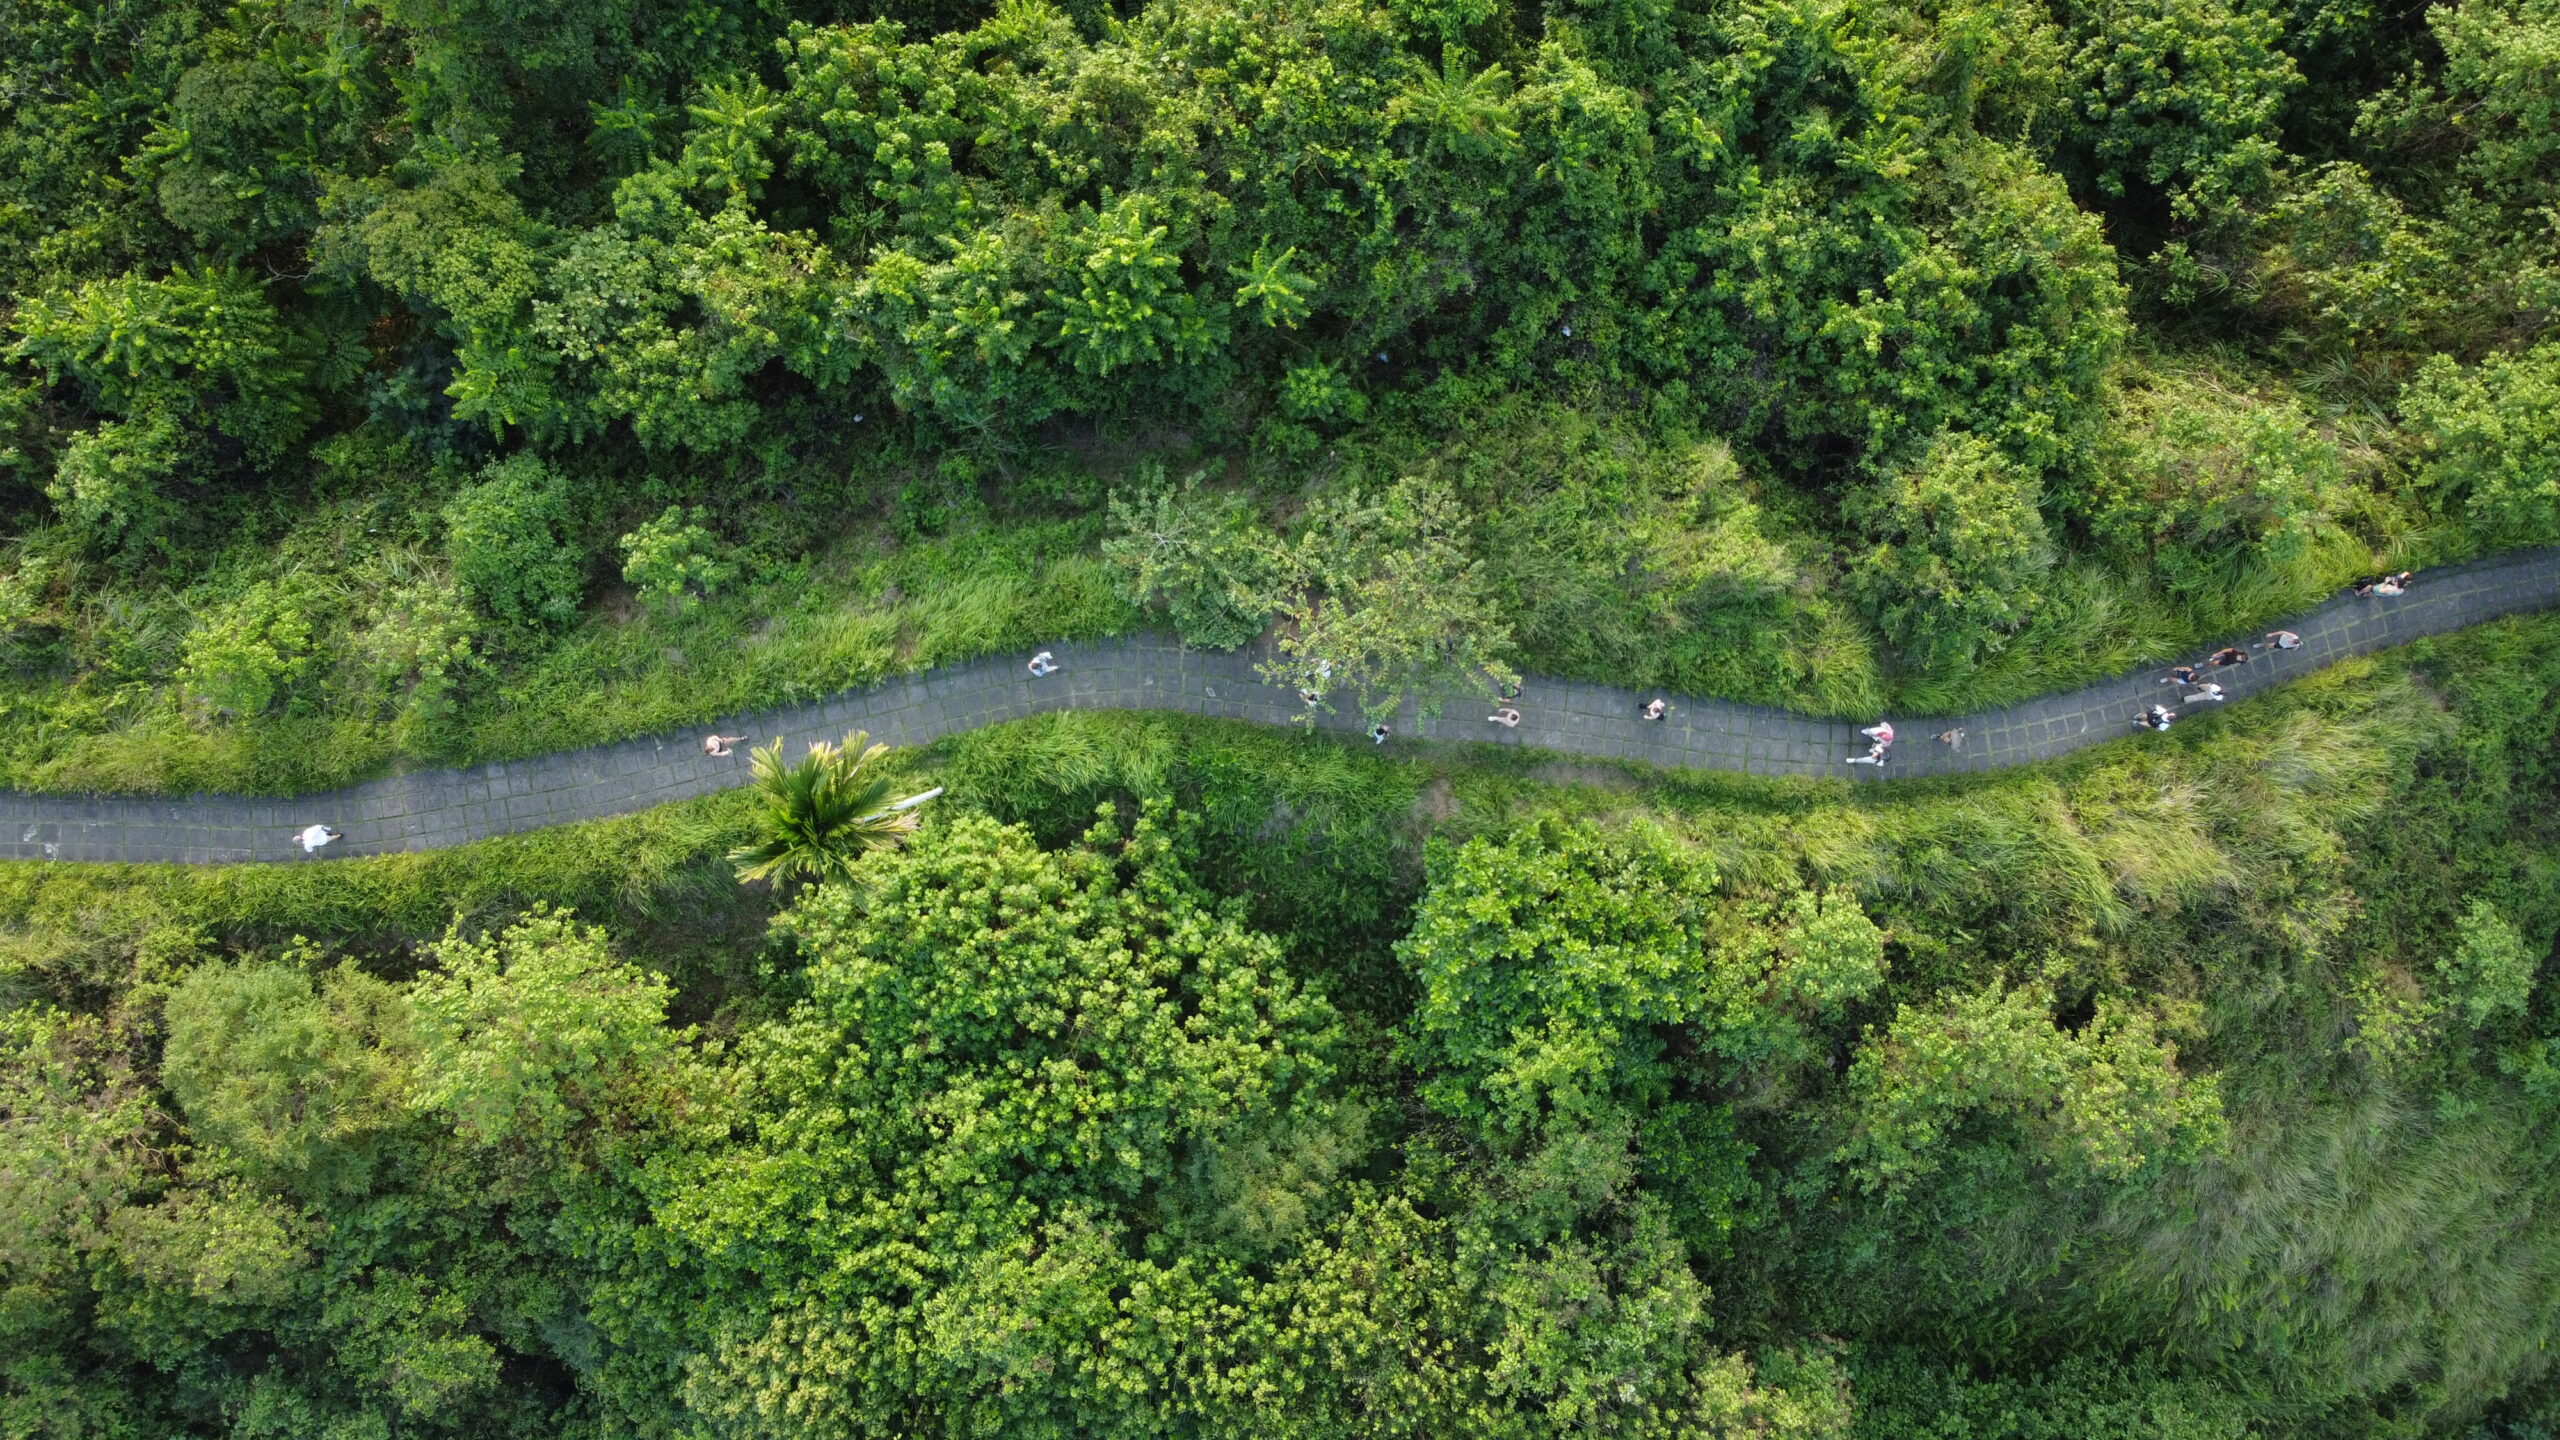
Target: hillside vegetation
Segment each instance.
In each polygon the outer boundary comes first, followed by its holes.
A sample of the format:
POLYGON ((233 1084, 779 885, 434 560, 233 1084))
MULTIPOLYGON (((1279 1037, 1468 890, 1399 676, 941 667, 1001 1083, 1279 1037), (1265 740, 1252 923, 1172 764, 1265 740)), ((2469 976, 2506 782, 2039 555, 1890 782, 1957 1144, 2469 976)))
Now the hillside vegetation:
MULTIPOLYGON (((2560 539, 2560 11, 2553 0, 998 0, 82 0, 0 1, 0 787, 279 793, 669 729, 965 658, 1147 627, 1257 655, 1337 711, 1529 670, 1860 717, 2000 703, 2187 654, 2375 573, 2560 539)), ((1529 1440, 2552 1440, 2560 1428, 2560 619, 2447 635, 2047 765, 1961 781, 1770 783, 1139 714, 1055 714, 902 752, 764 756, 748 792, 429 854, 265 867, 0 864, 0 1440, 1529 1440)))
POLYGON ((2405 5, 1675 0, 1127 5, 431 0, 364 5, 8 2, 0 23, 0 774, 22 788, 295 790, 411 764, 535 752, 832 689, 950 656, 1155 623, 1222 647, 1268 632, 1362 680, 1337 702, 1374 703, 1421 671, 1479 664, 1624 678, 1841 713, 2014 699, 2267 619, 2364 571, 2560 539, 2560 260, 2554 14, 2543 0, 2405 5))
POLYGON ((2538 1437, 2559 1421, 2560 1232, 2552 1226, 2560 1030, 2554 963, 2560 621, 2512 622, 2338 670, 2182 730, 1960 788, 1663 777, 1490 750, 1413 754, 1175 716, 1061 715, 975 733, 900 759, 903 778, 949 787, 918 834, 835 881, 782 894, 737 886, 720 856, 754 826, 743 797, 430 855, 283 868, 0 868, 10 1020, 0 1044, 1 1426, 20 1436, 1623 1435, 1770 1437, 2538 1437))

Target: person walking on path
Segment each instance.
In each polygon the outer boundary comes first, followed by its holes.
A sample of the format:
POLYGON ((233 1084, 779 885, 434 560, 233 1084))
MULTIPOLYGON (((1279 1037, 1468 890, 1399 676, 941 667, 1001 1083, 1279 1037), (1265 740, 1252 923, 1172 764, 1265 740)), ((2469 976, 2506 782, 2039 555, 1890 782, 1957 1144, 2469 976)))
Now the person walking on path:
POLYGON ((2223 703, 2227 698, 2220 685, 2210 682, 2199 683, 2194 691, 2183 696, 2181 702, 2190 704, 2200 701, 2215 703, 2223 703))
POLYGON ((1311 688, 1301 688, 1298 693, 1300 698, 1305 705, 1311 709, 1320 705, 1322 701, 1322 696, 1319 692, 1311 688))
POLYGON ((1052 652, 1043 651, 1033 656, 1028 665, 1029 673, 1035 678, 1043 678, 1058 671, 1059 667, 1054 661, 1052 652))
POLYGON ((2236 646, 2226 646, 2208 657, 2206 663, 2211 668, 2218 669, 2248 663, 2248 652, 2236 646))
POLYGON ((314 854, 324 847, 342 837, 342 832, 322 824, 315 823, 298 832, 296 839, 307 854, 314 854))
POLYGON ((2195 684, 2201 672, 2197 666, 2189 665, 2179 665, 2172 668, 2168 676, 2163 678, 2162 683, 2170 683, 2182 686, 2195 684))
POLYGON ((2412 572, 2403 571, 2381 577, 2373 584, 2372 594, 2381 597, 2395 597, 2404 593, 2408 584, 2413 577, 2412 572))
POLYGON ((1383 746, 1391 735, 1390 727, 1381 722, 1373 725, 1368 733, 1373 744, 1383 746))
POLYGON ((2166 732, 2178 717, 2177 713, 2155 703, 2149 706, 2135 722, 2138 726, 2158 732, 2166 732))
POLYGON ((1649 701, 1642 709, 1642 716, 1645 720, 1658 722, 1664 720, 1667 712, 1666 702, 1658 696, 1649 701))
POLYGON ((1521 721, 1521 712, 1513 707, 1503 706, 1487 717, 1488 722, 1499 724, 1516 730, 1521 721))
POLYGON ((1869 738, 1871 743, 1868 755, 1848 757, 1846 763, 1857 764, 1861 763, 1879 765, 1884 764, 1895 739, 1895 731, 1889 721, 1880 720, 1876 725, 1862 728, 1859 733, 1869 738))
POLYGON ((2299 634, 2285 629, 2267 633, 2262 647, 2282 651, 2287 651, 2301 648, 2303 642, 2299 634))
POLYGON ((723 736, 715 733, 705 737, 703 744, 704 753, 708 756, 716 758, 724 758, 732 755, 734 745, 748 737, 744 736, 723 736))
POLYGON ((1966 733, 1961 726, 1938 733, 1934 738, 1939 742, 1955 750, 1961 750, 1966 733))

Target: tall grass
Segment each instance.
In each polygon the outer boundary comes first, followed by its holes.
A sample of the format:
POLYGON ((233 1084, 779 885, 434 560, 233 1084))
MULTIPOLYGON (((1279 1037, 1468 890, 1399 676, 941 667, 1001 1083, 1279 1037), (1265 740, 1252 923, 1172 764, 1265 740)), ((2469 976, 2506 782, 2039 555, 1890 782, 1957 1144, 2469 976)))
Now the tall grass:
POLYGON ((1079 549, 1090 538, 1083 526, 1051 526, 932 542, 884 557, 841 551, 678 614, 597 607, 576 628, 476 684, 456 714, 424 725, 357 701, 226 724, 202 723, 169 686, 138 682, 103 698, 54 686, 0 694, 33 725, 5 747, 5 784, 42 790, 286 793, 336 786, 403 764, 459 764, 536 754, 686 726, 738 710, 790 703, 876 682, 894 673, 1039 641, 1114 633, 1137 622, 1097 559, 1079 549))

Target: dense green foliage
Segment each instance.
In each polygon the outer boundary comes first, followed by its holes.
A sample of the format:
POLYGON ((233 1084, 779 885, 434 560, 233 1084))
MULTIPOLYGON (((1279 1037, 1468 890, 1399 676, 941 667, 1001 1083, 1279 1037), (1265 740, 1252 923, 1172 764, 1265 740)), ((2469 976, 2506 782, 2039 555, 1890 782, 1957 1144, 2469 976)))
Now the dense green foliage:
POLYGON ((14 1435, 1661 1434, 1936 1437, 2536 1436, 2559 1420, 2560 1235, 2550 1223, 2560 1027, 2553 980, 2560 623, 2534 620, 2351 665, 2186 728, 1985 783, 1894 791, 1555 768, 1514 752, 1422 757, 1174 716, 1060 715, 880 762, 949 788, 911 839, 788 895, 732 882, 724 852, 756 827, 752 797, 430 857, 225 871, 0 870, 9 1015, 0 1045, 1 1417, 14 1435))
MULTIPOLYGON (((2551 0, 1566 0, 382 1, 0 0, 0 783, 50 789, 283 791, 668 729, 995 651, 1162 624, 1346 710, 1528 669, 1863 716, 2016 700, 2255 626, 2369 571, 2560 540, 2560 11, 2551 0)), ((1368 747, 1161 716, 1062 714, 902 753, 762 761, 760 792, 428 856, 231 870, 0 866, 0 1439, 897 1436, 2547 1437, 2560 1429, 2559 625, 2537 620, 2432 643, 2055 767, 1879 793, 1368 747)))
POLYGON ((1273 643, 1279 670, 1338 704, 1375 706, 1430 678, 1531 667, 1848 712, 2017 698, 2267 618, 2364 570, 2552 538, 2550 334, 2560 289, 2547 197, 2560 182, 2549 0, 2410 5, 2080 0, 1610 0, 1503 8, 1473 0, 961 5, 392 3, 358 8, 10 0, 0 17, 0 537, 0 775, 34 787, 293 789, 429 761, 545 750, 838 687, 949 656, 1165 621, 1202 644, 1273 643))

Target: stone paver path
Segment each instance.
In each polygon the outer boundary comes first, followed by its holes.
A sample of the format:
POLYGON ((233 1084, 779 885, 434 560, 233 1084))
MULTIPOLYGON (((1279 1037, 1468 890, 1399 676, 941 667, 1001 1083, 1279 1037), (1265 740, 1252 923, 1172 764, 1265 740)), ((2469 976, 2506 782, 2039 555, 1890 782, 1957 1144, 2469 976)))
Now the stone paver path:
MULTIPOLYGON (((315 821, 345 832, 322 859, 432 849, 496 835, 620 814, 740 786, 750 777, 745 744, 726 760, 703 755, 700 730, 466 769, 416 773, 288 800, 211 796, 157 799, 0 794, 0 858, 209 863, 302 860, 294 833, 315 821)), ((1516 730, 1489 723, 1490 698, 1457 699, 1429 722, 1408 711, 1391 724, 1395 737, 1477 741, 1666 766, 1869 781, 2008 768, 2135 733, 2142 707, 2178 696, 2155 669, 1999 710, 1937 719, 1893 716, 1900 740, 1885 768, 1842 763, 1865 748, 1855 723, 1673 694, 1666 719, 1648 723, 1638 712, 1647 695, 1581 682, 1528 679, 1516 730), (1930 739, 1954 725, 1968 733, 1961 751, 1930 739)), ((954 732, 1062 709, 1158 709, 1282 724, 1303 712, 1295 694, 1262 683, 1249 655, 1196 652, 1162 637, 1051 645, 1062 672, 1041 680, 1028 675, 1024 656, 995 657, 908 676, 797 708, 725 718, 702 729, 785 741, 787 754, 858 727, 893 745, 918 745, 954 732)), ((2253 651, 2253 660, 2214 677, 2236 699, 2340 660, 2507 615, 2560 606, 2560 550, 2533 550, 2424 574, 2399 598, 2341 596, 2283 624, 2305 640, 2295 652, 2253 651)), ((1356 715, 1332 715, 1320 727, 1354 733, 1366 727, 1356 715)))

